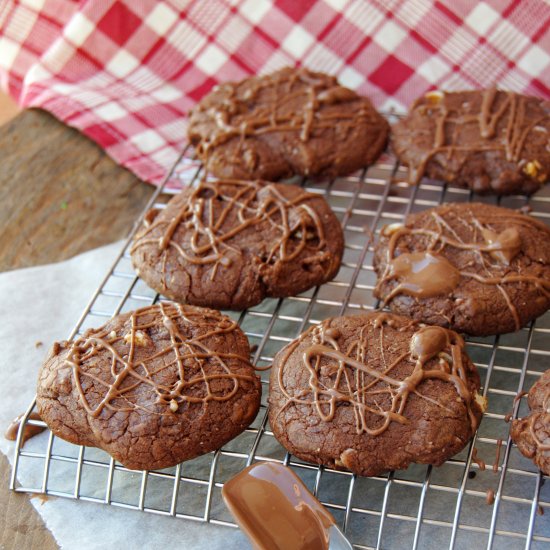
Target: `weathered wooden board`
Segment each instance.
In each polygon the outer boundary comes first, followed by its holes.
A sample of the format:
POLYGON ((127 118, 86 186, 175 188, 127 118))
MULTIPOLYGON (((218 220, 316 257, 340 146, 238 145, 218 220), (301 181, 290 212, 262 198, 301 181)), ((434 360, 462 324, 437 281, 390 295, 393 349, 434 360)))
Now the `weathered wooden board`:
POLYGON ((96 145, 73 129, 67 127, 45 112, 36 109, 23 112, 0 128, 0 271, 62 260, 81 252, 113 241, 125 236, 153 192, 152 187, 143 183, 127 170, 121 168, 96 145))
MULTIPOLYGON (((0 128, 0 271, 58 261, 95 247, 112 242, 125 236, 151 196, 153 188, 139 180, 128 171, 118 166, 99 147, 76 131, 67 127, 46 112, 35 110, 24 111, 0 128)), ((8 489, 10 470, 8 461, 0 454, 0 548, 8 550, 25 548, 56 549, 57 544, 30 503, 27 495, 11 493, 8 489)), ((83 305, 88 298, 83 296, 83 305)))

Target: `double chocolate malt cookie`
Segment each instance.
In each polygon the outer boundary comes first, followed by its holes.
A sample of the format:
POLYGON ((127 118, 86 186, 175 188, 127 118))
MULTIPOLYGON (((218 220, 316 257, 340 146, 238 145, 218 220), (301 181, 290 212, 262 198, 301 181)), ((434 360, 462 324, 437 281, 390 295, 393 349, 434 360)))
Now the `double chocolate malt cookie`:
POLYGON ((376 112, 369 100, 340 85, 334 77, 304 69, 286 68, 266 76, 248 78, 240 82, 221 84, 205 97, 189 113, 188 136, 208 171, 221 178, 261 179, 276 180, 298 174, 304 176, 324 175, 329 176, 346 175, 375 161, 386 145, 389 127, 385 119, 376 112))
POLYGON ((373 293, 395 312, 409 316, 417 320, 450 328, 456 331, 478 336, 492 335, 515 331, 542 314, 550 307, 550 228, 528 215, 508 209, 479 203, 452 203, 408 216, 404 224, 385 225, 375 250, 374 267, 379 279, 373 293))
POLYGON ((523 455, 533 460, 537 467, 546 475, 550 475, 550 370, 547 370, 531 388, 528 395, 528 401, 530 413, 526 418, 514 420, 511 427, 511 437, 523 455))
POLYGON ((404 317, 382 312, 328 319, 311 328, 276 354, 271 374, 269 401, 269 419, 274 435, 289 452, 304 460, 334 468, 345 468, 359 475, 372 476, 389 470, 406 468, 411 463, 439 465, 463 449, 478 427, 486 402, 478 393, 480 382, 477 370, 464 351, 464 342, 458 334, 443 328, 426 326, 404 317))
POLYGON ((400 161, 409 168, 409 182, 415 184, 424 176, 437 179, 484 194, 507 195, 517 193, 532 194, 550 179, 550 102, 509 92, 488 89, 475 91, 449 92, 430 92, 416 101, 408 115, 392 127, 392 146, 400 161))
POLYGON ((221 309, 241 310, 259 303, 266 297, 282 297, 294 295, 332 279, 339 270, 344 244, 340 223, 322 196, 306 192, 298 186, 233 180, 211 182, 203 181, 195 188, 188 188, 172 199, 165 210, 148 212, 142 229, 136 235, 131 252, 133 264, 144 281, 155 290, 176 301, 221 309))
POLYGON ((55 343, 39 374, 37 404, 40 415, 55 435, 72 443, 104 449, 127 468, 148 470, 166 468, 219 448, 247 428, 258 412, 262 387, 249 360, 249 345, 246 337, 234 321, 216 311, 166 302, 116 316, 99 329, 92 329, 72 342, 55 343))

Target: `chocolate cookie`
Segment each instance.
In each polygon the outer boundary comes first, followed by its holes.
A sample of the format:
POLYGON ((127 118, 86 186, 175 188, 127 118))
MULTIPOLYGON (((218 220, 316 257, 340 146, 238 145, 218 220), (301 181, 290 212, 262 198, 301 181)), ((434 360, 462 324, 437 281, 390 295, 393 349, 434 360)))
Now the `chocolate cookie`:
POLYGON ((517 193, 531 194, 538 190, 550 177, 550 150, 548 146, 550 134, 550 102, 509 92, 489 90, 454 92, 430 92, 415 102, 409 114, 393 127, 392 146, 401 162, 409 168, 409 181, 415 185, 424 176, 442 180, 484 194, 507 195, 517 193))
POLYGON ((137 233, 131 252, 134 265, 143 279, 155 290, 176 301, 215 308, 240 310, 258 304, 266 297, 281 297, 294 295, 332 279, 339 270, 343 249, 343 233, 339 222, 322 196, 309 193, 297 186, 233 180, 202 182, 197 188, 188 188, 171 200, 166 209, 160 212, 153 210, 148 214, 141 230, 137 233))
POLYGON ((531 412, 527 417, 513 421, 511 428, 511 437, 523 455, 533 460, 537 467, 546 475, 550 475, 550 370, 547 370, 531 388, 528 395, 528 403, 531 412))
POLYGON ((404 224, 394 224, 384 227, 375 250, 374 267, 379 278, 374 294, 395 312, 407 315, 419 321, 443 326, 472 335, 483 336, 515 331, 550 308, 550 228, 529 216, 509 209, 478 203, 452 203, 409 216, 404 224))
POLYGON ((39 374, 37 405, 40 415, 55 435, 73 443, 102 448, 128 468, 149 470, 166 468, 219 448, 247 428, 259 411, 261 384, 249 361, 249 345, 246 337, 234 321, 216 311, 166 302, 116 316, 99 329, 89 330, 75 341, 55 343, 39 374))
POLYGON ((464 447, 478 427, 486 402, 478 393, 480 382, 477 370, 464 352, 464 342, 458 334, 439 327, 427 327, 407 318, 381 312, 329 319, 310 329, 288 345, 276 355, 271 373, 269 403, 269 421, 274 434, 284 447, 301 459, 335 468, 345 468, 360 475, 370 476, 394 469, 404 469, 411 463, 439 465, 464 447))
POLYGON ((222 178, 264 179, 276 180, 297 174, 305 176, 321 175, 332 176, 348 174, 373 162, 385 148, 389 127, 385 119, 377 113, 368 99, 357 95, 354 91, 340 86, 334 77, 302 69, 285 68, 271 75, 249 78, 237 83, 228 83, 218 86, 189 113, 188 137, 196 147, 197 154, 211 173, 222 178))

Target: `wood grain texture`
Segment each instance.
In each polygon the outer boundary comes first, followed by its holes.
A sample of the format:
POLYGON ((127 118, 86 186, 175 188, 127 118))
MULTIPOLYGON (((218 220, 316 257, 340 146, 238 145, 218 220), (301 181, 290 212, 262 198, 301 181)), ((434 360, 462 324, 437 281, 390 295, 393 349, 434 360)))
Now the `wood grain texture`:
MULTIPOLYGON (((30 109, 18 115, 0 129, 0 271, 58 261, 126 236, 153 193, 153 188, 142 182, 129 172, 115 164, 100 148, 76 131, 67 127, 46 112, 30 109)), ((8 490, 10 467, 6 458, 0 454, 0 550, 40 548, 44 550, 57 549, 57 544, 30 502, 28 495, 14 493, 8 490)), ((83 307, 89 297, 83 296, 83 307)))
POLYGON ((5 550, 15 550, 28 549, 53 550, 58 548, 57 543, 30 502, 28 495, 10 491, 8 487, 11 470, 7 458, 0 453, 0 549, 5 550))
POLYGON ((117 165, 97 145, 43 111, 29 110, 18 115, 0 129, 0 271, 63 260, 86 250, 106 244, 125 236, 153 192, 153 188, 140 182, 133 174, 117 165))

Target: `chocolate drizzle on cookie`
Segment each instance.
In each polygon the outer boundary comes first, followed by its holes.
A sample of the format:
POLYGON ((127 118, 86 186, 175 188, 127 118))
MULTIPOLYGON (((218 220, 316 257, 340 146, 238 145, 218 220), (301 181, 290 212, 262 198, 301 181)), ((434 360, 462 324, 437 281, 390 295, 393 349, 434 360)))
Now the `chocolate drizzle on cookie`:
POLYGON ((435 91, 429 92, 415 102, 409 113, 393 126, 392 147, 401 163, 408 168, 408 180, 410 184, 418 184, 423 176, 439 180, 483 194, 509 195, 514 194, 532 194, 542 187, 550 176, 550 101, 499 90, 494 89, 449 92, 435 91))
POLYGON ((145 282, 168 298, 180 302, 220 309, 244 309, 260 303, 264 298, 294 295, 332 279, 339 269, 344 245, 341 224, 322 196, 304 191, 298 186, 257 181, 219 180, 200 182, 197 187, 188 188, 173 198, 162 212, 154 212, 144 220, 142 227, 137 233, 131 250, 132 262, 145 282))
POLYGON ((425 174, 428 163, 436 154, 445 153, 449 159, 457 152, 473 153, 477 151, 503 151, 506 161, 518 164, 523 161, 526 173, 542 183, 547 179, 548 174, 537 171, 530 173, 535 167, 534 163, 537 159, 522 159, 522 153, 525 142, 530 132, 541 123, 548 120, 548 113, 533 119, 527 116, 526 104, 529 98, 512 92, 500 92, 493 88, 485 90, 481 93, 481 105, 478 113, 474 114, 466 110, 457 110, 450 107, 447 100, 449 94, 442 92, 430 92, 412 108, 428 116, 433 120, 434 130, 433 148, 414 166, 409 166, 409 183, 416 185, 425 174), (480 139, 471 143, 458 142, 456 137, 466 125, 478 126, 480 139), (499 125, 501 121, 503 126, 501 132, 499 125))
POLYGON ((228 83, 222 85, 224 90, 228 92, 228 98, 221 104, 208 108, 208 114, 216 121, 217 129, 207 138, 202 140, 196 152, 207 157, 210 149, 236 136, 240 138, 238 153, 242 151, 245 138, 273 132, 292 132, 297 134, 302 142, 307 142, 314 130, 331 127, 336 119, 342 124, 353 125, 356 118, 368 117, 371 111, 360 105, 356 113, 341 111, 325 114, 320 111, 321 105, 334 105, 360 100, 359 96, 351 90, 337 85, 336 79, 331 79, 332 86, 327 88, 327 80, 313 77, 303 69, 291 72, 282 71, 257 80, 254 88, 248 90, 242 99, 238 98, 238 84, 228 83), (281 114, 286 104, 297 97, 303 97, 304 110, 281 114), (259 107, 254 101, 263 91, 267 101, 259 107))
MULTIPOLYGON (((223 180, 223 187, 214 182, 203 181, 192 192, 189 199, 171 220, 157 219, 144 228, 137 237, 131 252, 146 244, 157 244, 164 257, 170 247, 187 262, 194 264, 212 264, 211 279, 215 278, 219 266, 230 267, 233 255, 242 253, 232 240, 248 228, 261 224, 270 224, 274 237, 262 262, 268 264, 275 261, 290 262, 296 258, 307 248, 314 249, 312 256, 325 255, 326 239, 322 222, 316 211, 306 203, 313 195, 304 191, 292 199, 285 198, 273 184, 263 185, 258 182, 249 182, 233 180, 223 180), (191 233, 190 248, 185 250, 174 237, 176 230, 181 226, 191 233), (215 219, 212 213, 214 200, 223 203, 222 209, 215 219), (236 213, 234 225, 229 227, 224 223, 232 211, 236 213), (153 239, 149 236, 156 228, 163 228, 162 237, 153 239)), ((163 274, 166 278, 165 268, 163 274)))
POLYGON ((529 432, 539 452, 550 451, 550 437, 546 434, 543 441, 538 435, 540 432, 545 433, 550 427, 549 417, 550 413, 550 388, 547 388, 541 404, 542 405, 535 408, 528 417, 528 426, 529 432))
POLYGON ((132 312, 123 328, 118 330, 103 329, 93 330, 66 344, 67 350, 63 363, 70 366, 81 404, 91 417, 96 418, 105 413, 129 412, 140 410, 153 414, 168 415, 176 413, 182 405, 206 405, 212 401, 227 401, 233 398, 238 391, 242 381, 253 381, 254 377, 234 372, 228 364, 229 359, 248 363, 250 358, 214 350, 208 344, 210 340, 229 334, 237 328, 237 323, 213 310, 203 310, 178 304, 161 302, 132 312), (97 356, 106 354, 111 357, 111 368, 107 376, 103 373, 99 373, 95 364, 97 356), (176 381, 168 385, 158 382, 166 369, 177 371, 176 381), (152 362, 160 359, 161 364, 151 368, 152 362), (149 336, 148 331, 155 331, 155 341, 149 336), (97 389, 90 393, 90 385, 97 389), (151 394, 144 401, 143 394, 151 394), (97 388, 104 391, 98 396, 97 388))
POLYGON ((422 393, 423 382, 427 380, 437 380, 450 384, 466 408, 472 431, 477 428, 480 396, 471 392, 462 355, 465 343, 458 334, 443 328, 418 325, 411 321, 382 312, 378 312, 369 316, 355 338, 345 340, 345 348, 340 341, 341 333, 331 326, 331 319, 324 321, 287 346, 282 352, 277 381, 280 389, 286 399, 286 405, 305 406, 313 407, 320 419, 325 422, 333 421, 339 406, 353 407, 356 424, 356 433, 376 437, 384 433, 392 422, 407 424, 407 404, 413 395, 445 409, 445 405, 422 393), (307 372, 308 386, 300 391, 288 389, 285 379, 285 367, 289 357, 300 348, 300 366, 307 372), (412 327, 418 327, 406 345, 391 352, 396 358, 387 364, 384 352, 394 331, 403 332, 410 331, 412 327), (381 354, 382 364, 373 364, 369 358, 370 348, 377 348, 381 354), (306 339, 312 342, 305 347, 301 345, 306 339))
MULTIPOLYGON (((234 172, 220 174, 216 169, 216 163, 211 163, 214 152, 230 142, 235 142, 223 160, 252 177, 272 177, 276 180, 284 174, 301 173, 305 175, 317 172, 316 166, 324 164, 322 159, 316 159, 316 151, 308 146, 314 138, 325 139, 335 128, 341 138, 346 139, 362 126, 371 136, 362 135, 365 140, 372 142, 371 152, 367 149, 363 164, 357 165, 359 159, 353 158, 351 169, 355 169, 372 161, 384 145, 387 133, 387 123, 374 109, 368 100, 359 96, 353 91, 339 85, 336 78, 302 68, 294 69, 287 68, 262 77, 253 77, 237 83, 225 83, 216 88, 190 112, 189 138, 196 147, 197 154, 213 174, 236 176, 234 172), (273 157, 268 161, 264 151, 259 151, 265 146, 272 149, 273 157), (277 162, 281 165, 276 171, 277 177, 272 173, 277 162), (262 173, 265 168, 270 173, 262 173)), ((343 158, 336 161, 332 170, 347 163, 343 158)), ((356 154, 343 151, 342 156, 349 155, 351 159, 356 154)))
MULTIPOLYGON (((454 291, 469 279, 481 284, 496 287, 502 296, 513 320, 516 331, 523 325, 516 306, 509 293, 511 285, 530 285, 546 300, 550 299, 550 281, 547 277, 524 273, 518 257, 525 257, 520 229, 540 230, 542 236, 549 232, 545 225, 526 215, 509 210, 500 209, 505 217, 499 220, 494 208, 481 205, 464 206, 451 225, 445 218, 446 206, 426 212, 423 224, 393 224, 382 229, 382 238, 386 239, 383 266, 375 290, 375 295, 383 299, 383 305, 389 305, 396 296, 406 294, 418 300, 440 296, 452 300, 454 291), (508 227, 497 231, 494 224, 502 225, 505 218, 508 227), (463 236, 466 227, 468 237, 463 236)), ((528 261, 534 265, 547 266, 546 259, 535 257, 528 261)))
POLYGON ((402 293, 422 298, 450 293, 458 284, 460 277, 460 272, 445 257, 427 252, 403 253, 392 259, 389 265, 389 273, 385 276, 389 279, 394 278, 400 281, 398 285, 385 299, 385 303, 389 302, 395 295, 402 293))
POLYGON ((512 439, 522 454, 534 460, 535 464, 547 475, 550 475, 550 370, 546 370, 542 375, 540 379, 530 388, 528 401, 530 410, 529 415, 524 418, 513 420, 511 428, 511 435, 512 439))

